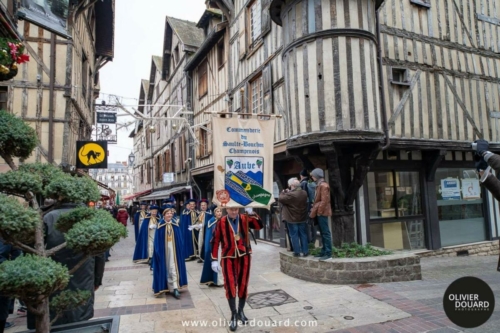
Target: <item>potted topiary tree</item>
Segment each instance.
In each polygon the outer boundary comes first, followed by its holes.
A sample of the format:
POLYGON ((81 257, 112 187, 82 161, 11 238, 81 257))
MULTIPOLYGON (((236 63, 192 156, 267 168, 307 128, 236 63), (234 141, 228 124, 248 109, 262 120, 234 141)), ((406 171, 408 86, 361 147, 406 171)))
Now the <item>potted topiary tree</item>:
POLYGON ((0 265, 0 294, 12 296, 25 302, 30 312, 36 316, 36 333, 49 333, 53 323, 61 313, 85 303, 91 295, 89 291, 74 291, 64 290, 72 276, 89 257, 101 254, 127 235, 126 227, 116 222, 109 213, 84 207, 75 209, 61 216, 55 227, 64 234, 66 242, 50 249, 45 248, 43 216, 66 202, 83 203, 99 200, 100 195, 97 185, 92 179, 85 177, 75 177, 50 164, 23 164, 18 167, 13 158, 27 159, 38 142, 35 131, 20 119, 0 109, 0 156, 5 160, 12 170, 0 175, 0 236, 5 241, 23 250, 24 254, 12 261, 6 261, 0 265), (54 254, 66 247, 83 254, 83 259, 70 269, 51 259, 54 254), (38 207, 37 198, 54 198, 55 203, 50 209, 43 211, 38 207), (17 198, 22 198, 31 204, 27 207, 17 198), (49 304, 49 297, 55 293, 59 294, 49 304), (50 309, 55 318, 50 322, 50 309))

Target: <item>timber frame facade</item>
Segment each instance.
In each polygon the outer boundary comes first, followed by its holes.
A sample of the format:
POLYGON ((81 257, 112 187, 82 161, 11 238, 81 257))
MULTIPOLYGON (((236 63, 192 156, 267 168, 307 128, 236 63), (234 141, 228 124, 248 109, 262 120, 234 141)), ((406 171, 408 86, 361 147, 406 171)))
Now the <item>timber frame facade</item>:
POLYGON ((114 0, 104 1, 87 0, 70 3, 67 22, 67 32, 70 38, 62 37, 31 22, 23 20, 17 21, 17 28, 31 60, 27 63, 20 65, 18 75, 9 81, 0 82, 0 90, 7 91, 7 110, 20 116, 36 130, 40 143, 34 153, 27 162, 44 162, 58 165, 73 166, 76 161, 76 141, 90 139, 95 116, 94 101, 99 95, 99 71, 107 62, 112 60, 114 55, 114 0))
POLYGON ((493 151, 500 151, 500 49, 499 36, 500 8, 494 1, 472 0, 449 0, 433 1, 399 0, 206 0, 206 11, 197 26, 205 31, 205 40, 184 67, 188 78, 187 97, 194 114, 193 122, 200 146, 188 156, 193 158, 192 180, 200 195, 208 198, 213 191, 211 180, 213 164, 208 141, 210 130, 206 111, 218 111, 281 114, 284 118, 277 120, 275 135, 275 182, 279 189, 291 177, 297 177, 301 169, 323 168, 331 188, 333 216, 331 220, 335 246, 345 242, 356 241, 393 249, 436 249, 468 243, 490 241, 500 236, 500 205, 478 185, 470 143, 479 138, 489 140, 493 151), (223 48, 223 67, 218 55, 223 48))

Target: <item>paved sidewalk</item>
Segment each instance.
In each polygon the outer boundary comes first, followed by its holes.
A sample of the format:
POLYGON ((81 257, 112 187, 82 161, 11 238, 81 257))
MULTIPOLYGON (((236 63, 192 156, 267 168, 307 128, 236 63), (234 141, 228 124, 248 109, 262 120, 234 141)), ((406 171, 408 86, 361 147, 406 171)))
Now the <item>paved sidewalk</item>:
MULTIPOLYGON (((500 325, 500 302, 498 292, 500 288, 500 274, 494 270, 497 257, 437 258, 421 259, 424 281, 349 286, 325 285, 302 281, 283 274, 279 271, 279 252, 284 249, 260 241, 258 245, 253 244, 254 251, 249 290, 250 294, 245 312, 248 318, 255 319, 255 326, 238 327, 238 332, 388 332, 431 332, 435 333, 458 332, 462 329, 451 324, 443 312, 441 302, 446 287, 456 278, 468 275, 478 276, 490 284, 497 297, 497 309, 488 323, 473 332, 497 332, 500 325)), ((187 266, 189 288, 181 292, 181 299, 177 300, 170 294, 155 299, 151 290, 152 274, 147 266, 131 263, 134 245, 133 230, 129 225, 130 236, 115 246, 112 251, 110 260, 107 264, 102 288, 96 292, 95 317, 120 315, 120 333, 163 332, 228 332, 224 325, 230 314, 223 288, 209 287, 199 284, 202 264, 188 261, 187 266)), ((5 331, 15 332, 25 329, 24 318, 15 318, 16 327, 5 331)))

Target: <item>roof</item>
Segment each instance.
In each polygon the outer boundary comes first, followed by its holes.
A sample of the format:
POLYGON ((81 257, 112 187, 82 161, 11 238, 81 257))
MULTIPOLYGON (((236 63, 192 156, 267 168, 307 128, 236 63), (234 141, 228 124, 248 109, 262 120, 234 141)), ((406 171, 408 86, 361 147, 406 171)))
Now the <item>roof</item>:
POLYGON ((199 28, 203 28, 207 22, 211 17, 216 16, 222 17, 223 12, 219 9, 212 8, 207 8, 198 22, 196 26, 199 28))
MULTIPOLYGON (((271 0, 270 11, 271 19, 278 25, 282 26, 281 15, 282 6, 287 2, 291 2, 290 1, 284 0, 271 0)), ((378 10, 384 2, 386 0, 375 0, 375 9, 378 10)))
POLYGON ((96 42, 95 40, 96 54, 98 56, 103 56, 108 58, 111 60, 114 56, 114 41, 115 19, 115 0, 111 0, 109 1, 97 1, 95 4, 96 26, 96 42))
POLYGON ((190 71, 194 69, 205 57, 210 49, 217 43, 224 34, 228 23, 227 21, 218 24, 217 29, 212 30, 198 50, 191 56, 188 62, 185 67, 184 71, 190 71))
POLYGON ((141 86, 143 90, 145 95, 147 95, 147 94, 149 87, 149 81, 144 79, 142 79, 141 82, 141 86))
POLYGON ((184 45, 194 46, 195 47, 199 47, 203 43, 204 37, 203 30, 198 28, 196 23, 191 21, 183 20, 167 16, 166 20, 169 23, 173 30, 184 45))
MULTIPOLYGON (((162 64, 163 60, 161 56, 152 55, 152 60, 157 68, 161 73, 162 70, 162 64)), ((145 81, 147 80, 142 80, 145 81)))

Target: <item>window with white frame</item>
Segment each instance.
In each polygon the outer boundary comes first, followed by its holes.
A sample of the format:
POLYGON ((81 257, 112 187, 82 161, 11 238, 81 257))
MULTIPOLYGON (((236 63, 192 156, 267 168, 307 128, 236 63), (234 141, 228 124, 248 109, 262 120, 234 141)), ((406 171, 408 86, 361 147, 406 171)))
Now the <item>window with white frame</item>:
POLYGON ((251 3, 249 7, 248 6, 250 17, 249 21, 250 29, 250 43, 254 43, 261 35, 262 31, 262 23, 261 19, 262 11, 261 0, 256 0, 251 3))
POLYGON ((260 76, 250 82, 250 102, 251 112, 254 113, 261 113, 263 110, 263 87, 262 76, 260 76))

